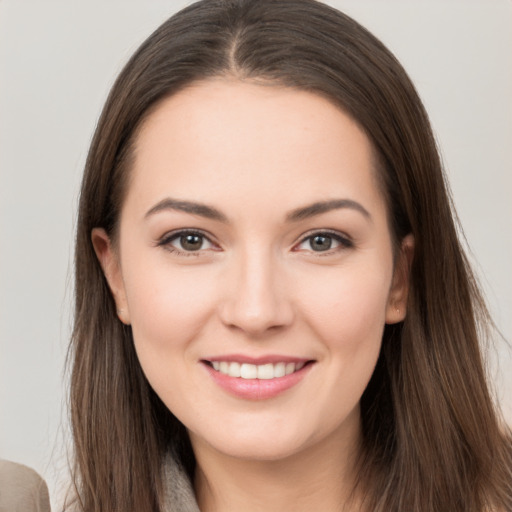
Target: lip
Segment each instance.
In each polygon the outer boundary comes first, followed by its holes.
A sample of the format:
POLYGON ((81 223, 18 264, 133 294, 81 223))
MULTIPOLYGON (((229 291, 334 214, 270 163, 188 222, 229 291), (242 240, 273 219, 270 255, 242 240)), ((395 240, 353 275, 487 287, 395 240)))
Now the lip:
POLYGON ((304 379, 311 369, 315 362, 309 359, 279 356, 264 356, 256 358, 239 355, 227 355, 214 357, 200 361, 202 366, 217 385, 225 391, 234 396, 241 399, 257 401, 270 399, 278 396, 296 385, 304 379), (209 364, 207 364, 215 361, 238 362, 259 365, 271 363, 274 364, 280 362, 306 363, 305 366, 291 374, 272 379, 245 379, 237 377, 232 377, 217 371, 209 364))
POLYGON ((244 363, 257 365, 270 364, 268 363, 275 364, 280 362, 289 363, 305 363, 312 360, 311 359, 294 357, 273 354, 271 355, 265 355, 257 357, 253 357, 241 354, 227 354, 224 355, 208 357, 204 357, 204 361, 213 362, 220 361, 244 363))

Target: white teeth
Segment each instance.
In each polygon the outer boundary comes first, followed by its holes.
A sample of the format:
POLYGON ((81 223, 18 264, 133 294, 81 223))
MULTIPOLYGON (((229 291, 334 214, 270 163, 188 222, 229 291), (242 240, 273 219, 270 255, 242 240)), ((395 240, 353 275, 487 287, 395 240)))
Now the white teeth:
POLYGON ((284 363, 278 363, 274 365, 274 377, 277 378, 285 376, 285 370, 286 364, 284 363))
POLYGON ((231 362, 229 365, 228 375, 232 377, 240 377, 241 375, 241 365, 237 362, 231 362))
POLYGON ((220 361, 213 361, 212 364, 213 368, 223 374, 233 377, 239 377, 245 379, 257 379, 266 380, 283 377, 283 376, 292 374, 304 367, 305 362, 295 363, 286 363, 282 362, 274 364, 270 363, 259 365, 244 363, 220 361))
POLYGON ((270 379, 274 378, 274 371, 273 364, 264 364, 266 365, 261 365, 257 366, 257 378, 260 379, 270 379))
POLYGON ((240 368, 240 373, 241 378, 246 379, 253 379, 257 378, 257 366, 255 365, 243 363, 240 368))

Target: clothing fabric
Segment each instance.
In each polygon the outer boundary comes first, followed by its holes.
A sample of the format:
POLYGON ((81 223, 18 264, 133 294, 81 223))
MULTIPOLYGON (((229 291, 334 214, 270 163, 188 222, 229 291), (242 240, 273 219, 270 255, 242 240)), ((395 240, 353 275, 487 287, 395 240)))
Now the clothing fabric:
MULTIPOLYGON (((35 471, 28 467, 20 464, 0 459, 0 512, 51 512, 48 489, 44 481, 35 471)), ((165 460, 163 476, 164 480, 165 502, 161 512, 200 512, 194 493, 191 481, 183 468, 176 462, 172 456, 168 455, 165 460)))
POLYGON ((173 457, 169 455, 165 460, 164 473, 164 480, 165 502, 162 512, 200 512, 191 483, 184 469, 175 461, 173 457))
POLYGON ((3 460, 0 460, 0 512, 50 512, 50 504, 48 490, 45 482, 35 471, 28 467, 20 464, 3 460))

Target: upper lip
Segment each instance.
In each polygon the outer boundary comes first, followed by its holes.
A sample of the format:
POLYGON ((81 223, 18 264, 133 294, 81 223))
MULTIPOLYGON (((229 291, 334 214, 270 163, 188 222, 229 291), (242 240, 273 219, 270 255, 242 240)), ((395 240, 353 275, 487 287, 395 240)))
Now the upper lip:
POLYGON ((202 360, 209 362, 236 362, 257 365, 283 363, 305 363, 313 359, 290 356, 273 354, 254 357, 241 354, 227 354, 225 355, 214 356, 205 358, 202 360))

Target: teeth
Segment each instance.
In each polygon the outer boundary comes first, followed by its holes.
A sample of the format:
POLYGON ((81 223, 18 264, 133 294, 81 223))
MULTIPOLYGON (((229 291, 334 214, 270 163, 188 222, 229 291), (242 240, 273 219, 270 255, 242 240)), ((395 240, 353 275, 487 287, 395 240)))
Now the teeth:
POLYGON ((276 363, 278 364, 274 365, 274 377, 277 378, 285 376, 286 373, 285 372, 286 364, 284 363, 276 363))
POLYGON ((266 365, 261 365, 257 366, 257 378, 260 379, 270 379, 274 378, 274 369, 273 364, 264 364, 266 365))
POLYGON ((282 377, 286 375, 289 375, 303 368, 305 364, 304 362, 296 363, 286 363, 282 362, 274 364, 270 363, 260 365, 256 365, 244 363, 220 361, 213 361, 212 365, 215 370, 231 377, 240 377, 244 379, 256 379, 267 380, 282 377))
POLYGON ((245 363, 241 365, 240 370, 241 378, 246 379, 253 379, 257 378, 257 374, 258 372, 257 367, 256 365, 248 364, 245 363))
POLYGON ((235 362, 231 362, 229 365, 228 375, 232 377, 240 377, 241 375, 241 366, 239 363, 235 362))

